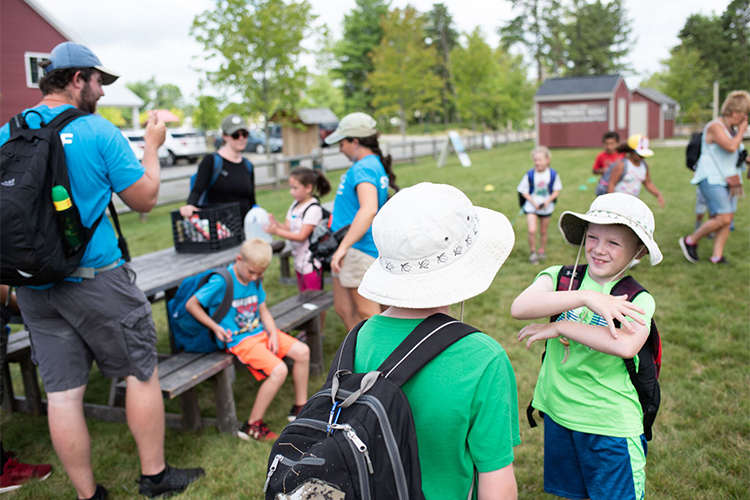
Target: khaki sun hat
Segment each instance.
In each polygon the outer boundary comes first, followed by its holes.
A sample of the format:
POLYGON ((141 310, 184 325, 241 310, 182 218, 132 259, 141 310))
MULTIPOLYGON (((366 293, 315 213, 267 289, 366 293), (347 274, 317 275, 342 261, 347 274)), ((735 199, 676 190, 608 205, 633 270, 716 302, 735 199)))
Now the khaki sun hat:
POLYGON ((325 138, 325 142, 330 145, 337 143, 346 138, 360 138, 371 137, 377 133, 377 121, 369 115, 361 112, 356 112, 347 115, 340 121, 335 131, 325 138))
POLYGON ((382 207, 374 219, 372 227, 373 237, 380 255, 366 273, 358 290, 359 294, 380 304, 405 308, 432 308, 458 303, 480 294, 489 287, 498 271, 511 252, 515 240, 513 228, 504 214, 484 208, 475 207, 464 193, 451 185, 421 183, 400 191, 382 207))
POLYGON ((574 246, 580 246, 589 223, 604 225, 619 224, 629 227, 638 237, 646 247, 648 251, 651 265, 656 266, 662 259, 662 254, 654 238, 655 223, 653 213, 643 201, 632 195, 621 193, 610 193, 598 197, 594 200, 586 214, 581 214, 570 211, 563 212, 558 221, 558 227, 565 241, 574 246))

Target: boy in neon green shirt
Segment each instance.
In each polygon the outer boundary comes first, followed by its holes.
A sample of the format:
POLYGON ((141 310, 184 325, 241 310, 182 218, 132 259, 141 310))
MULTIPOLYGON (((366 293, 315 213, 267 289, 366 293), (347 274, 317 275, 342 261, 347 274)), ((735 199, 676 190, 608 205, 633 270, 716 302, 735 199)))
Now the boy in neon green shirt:
POLYGON ((518 340, 527 340, 527 348, 537 341, 546 340, 546 352, 535 391, 533 405, 545 414, 545 443, 544 486, 546 492, 569 499, 642 499, 645 495, 646 440, 643 434, 643 413, 635 387, 631 383, 623 358, 638 358, 638 353, 648 338, 650 322, 655 310, 655 302, 647 292, 641 293, 630 303, 625 296, 613 296, 609 293, 634 260, 649 254, 652 266, 663 258, 653 237, 654 225, 653 214, 640 199, 626 194, 614 193, 597 197, 586 214, 566 212, 560 217, 559 228, 566 242, 585 250, 587 266, 579 288, 571 291, 555 291, 561 266, 553 266, 541 272, 533 283, 513 303, 511 313, 515 319, 532 319, 560 315, 555 322, 528 325, 518 334, 518 340), (615 321, 620 321, 621 327, 615 328, 615 321))

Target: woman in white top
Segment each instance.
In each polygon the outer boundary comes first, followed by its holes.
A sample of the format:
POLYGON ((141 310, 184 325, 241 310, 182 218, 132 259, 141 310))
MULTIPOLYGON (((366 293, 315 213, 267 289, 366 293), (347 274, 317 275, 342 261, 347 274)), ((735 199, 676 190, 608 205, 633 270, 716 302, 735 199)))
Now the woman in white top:
POLYGON ((644 158, 653 156, 653 151, 649 149, 649 139, 641 134, 634 134, 628 138, 627 142, 620 145, 616 151, 626 154, 623 159, 615 163, 611 173, 607 191, 609 193, 616 192, 628 194, 638 197, 642 186, 656 197, 661 208, 665 208, 665 201, 663 196, 651 179, 647 163, 644 158))
POLYGON ((680 246, 686 259, 693 263, 698 262, 697 245, 701 239, 711 233, 715 233, 713 252, 710 259, 712 263, 727 264, 723 251, 730 232, 730 228, 737 206, 737 198, 744 195, 739 157, 742 147, 742 138, 748 127, 748 114, 750 110, 750 94, 746 91, 734 91, 729 94, 722 105, 721 116, 708 123, 703 131, 700 156, 696 164, 696 170, 691 183, 698 185, 706 200, 711 218, 690 235, 679 239, 680 246), (730 186, 728 180, 733 179, 736 186, 730 186))

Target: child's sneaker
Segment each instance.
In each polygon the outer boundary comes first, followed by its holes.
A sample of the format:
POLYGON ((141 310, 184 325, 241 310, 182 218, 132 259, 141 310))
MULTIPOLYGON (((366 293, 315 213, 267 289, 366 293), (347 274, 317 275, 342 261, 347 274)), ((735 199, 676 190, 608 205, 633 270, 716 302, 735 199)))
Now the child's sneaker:
POLYGON ((19 462, 12 458, 8 458, 0 476, 0 493, 12 491, 20 488, 25 483, 31 480, 45 481, 51 474, 53 469, 49 464, 33 465, 19 462))
POLYGON ((544 262, 546 259, 546 253, 544 252, 537 252, 537 258, 538 262, 544 262))
POLYGON ((531 252, 529 257, 529 261, 530 263, 535 265, 539 263, 539 258, 537 253, 535 252, 531 252))
POLYGON ((237 434, 239 438, 248 441, 252 439, 260 441, 275 441, 279 435, 271 431, 263 420, 258 421, 253 423, 245 422, 239 429, 237 434))
POLYGON ((699 260, 697 250, 697 245, 687 243, 687 237, 681 237, 678 241, 684 255, 687 260, 692 263, 697 263, 699 260))
POLYGON ((304 405, 295 405, 297 404, 293 405, 287 417, 288 422, 292 422, 296 419, 304 405))
POLYGON ((173 468, 167 464, 166 465, 163 476, 160 482, 157 483, 148 478, 143 476, 137 481, 139 484, 139 494, 151 497, 159 496, 168 497, 183 492, 193 482, 206 474, 203 468, 195 468, 183 469, 173 468))

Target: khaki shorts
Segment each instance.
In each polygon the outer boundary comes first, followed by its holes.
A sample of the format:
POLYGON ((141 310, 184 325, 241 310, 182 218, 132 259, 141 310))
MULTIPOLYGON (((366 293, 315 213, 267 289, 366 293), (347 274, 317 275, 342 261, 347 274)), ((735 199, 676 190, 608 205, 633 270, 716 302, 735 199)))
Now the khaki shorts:
POLYGON ((338 278, 342 286, 346 288, 358 288, 366 272, 376 259, 368 254, 354 248, 349 248, 344 258, 341 263, 341 272, 337 275, 332 275, 338 278))
POLYGON ((21 286, 17 292, 19 306, 30 333, 32 359, 37 365, 47 393, 59 392, 86 385, 93 360, 95 361, 103 375, 109 378, 133 376, 142 381, 150 380, 157 363, 156 342, 157 338, 149 301, 135 283, 135 273, 127 263, 117 268, 97 274, 94 279, 85 279, 78 283, 62 281, 43 291, 21 286))

